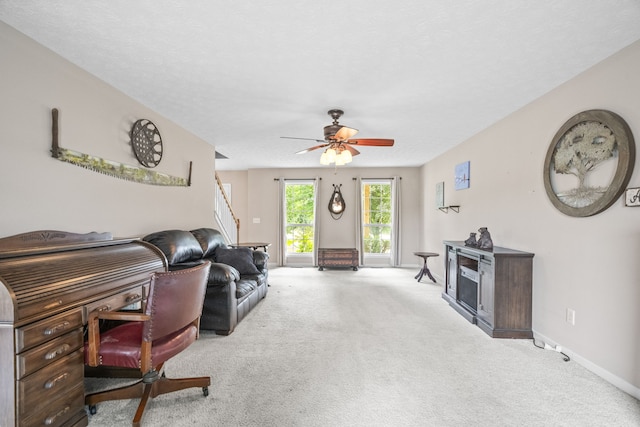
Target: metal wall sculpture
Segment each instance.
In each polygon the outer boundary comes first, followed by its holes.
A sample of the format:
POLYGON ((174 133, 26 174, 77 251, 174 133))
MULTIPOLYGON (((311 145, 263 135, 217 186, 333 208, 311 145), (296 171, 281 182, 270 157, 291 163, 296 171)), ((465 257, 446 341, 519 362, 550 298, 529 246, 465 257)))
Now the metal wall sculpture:
POLYGON ((164 186, 182 186, 186 187, 191 185, 191 177, 192 161, 189 165, 189 173, 187 178, 177 177, 143 168, 105 159, 76 151, 60 147, 58 141, 58 110, 53 108, 52 113, 53 124, 52 125, 52 144, 51 153, 53 158, 110 176, 125 180, 151 185, 164 186))
POLYGON ((544 181, 545 189, 550 200, 557 209, 570 216, 583 217, 594 215, 610 207, 622 194, 632 174, 635 160, 635 145, 633 136, 629 126, 618 114, 605 110, 588 110, 575 115, 566 122, 555 135, 548 149, 544 167, 544 181))
POLYGON ((334 189, 329 202, 328 207, 329 211, 333 218, 337 220, 341 217, 344 212, 346 205, 345 201, 341 193, 340 186, 341 188, 342 184, 338 185, 333 184, 334 189))

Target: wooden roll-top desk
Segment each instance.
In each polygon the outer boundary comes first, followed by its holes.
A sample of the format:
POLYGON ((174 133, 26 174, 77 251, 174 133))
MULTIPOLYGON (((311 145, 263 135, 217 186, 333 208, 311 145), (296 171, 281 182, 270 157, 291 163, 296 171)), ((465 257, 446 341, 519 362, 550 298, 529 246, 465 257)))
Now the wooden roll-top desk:
POLYGON ((88 421, 84 406, 84 326, 90 313, 97 310, 114 310, 138 304, 145 298, 152 271, 166 271, 168 266, 165 256, 153 246, 137 239, 113 239, 109 233, 76 234, 58 231, 38 231, 0 239, 0 426, 86 426, 88 421))

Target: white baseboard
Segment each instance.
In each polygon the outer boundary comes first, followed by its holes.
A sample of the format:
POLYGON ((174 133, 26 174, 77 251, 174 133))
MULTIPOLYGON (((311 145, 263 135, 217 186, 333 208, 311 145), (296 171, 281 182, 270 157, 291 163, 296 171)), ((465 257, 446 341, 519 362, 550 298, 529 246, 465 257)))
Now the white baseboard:
MULTIPOLYGON (((574 361, 618 388, 637 399, 640 400, 640 389, 592 362, 560 344, 563 349, 563 353, 570 357, 574 361)), ((559 344, 552 340, 534 331, 534 335, 535 339, 554 346, 559 344)))

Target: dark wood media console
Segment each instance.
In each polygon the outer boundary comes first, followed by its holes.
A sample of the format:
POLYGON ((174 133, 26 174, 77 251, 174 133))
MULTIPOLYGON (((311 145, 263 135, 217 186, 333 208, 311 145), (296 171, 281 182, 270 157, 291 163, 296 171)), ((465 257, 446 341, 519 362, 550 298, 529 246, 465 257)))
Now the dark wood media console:
POLYGON ((445 290, 442 296, 451 306, 470 322, 475 324, 492 337, 501 338, 532 338, 532 266, 534 254, 495 246, 491 251, 465 246, 463 241, 445 241, 446 266, 445 270, 446 276, 445 290))

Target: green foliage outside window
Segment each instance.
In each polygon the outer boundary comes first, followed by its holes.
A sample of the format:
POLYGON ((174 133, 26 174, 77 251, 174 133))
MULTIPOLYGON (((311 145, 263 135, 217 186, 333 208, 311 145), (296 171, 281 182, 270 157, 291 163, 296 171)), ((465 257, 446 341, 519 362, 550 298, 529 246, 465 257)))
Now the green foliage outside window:
POLYGON ((286 225, 287 247, 287 253, 309 253, 313 252, 314 231, 314 185, 310 183, 287 183, 285 187, 286 207, 286 225))
POLYGON ((391 199, 391 183, 363 183, 362 193, 363 195, 363 234, 364 252, 374 254, 388 254, 391 250, 391 222, 392 218, 391 199))

